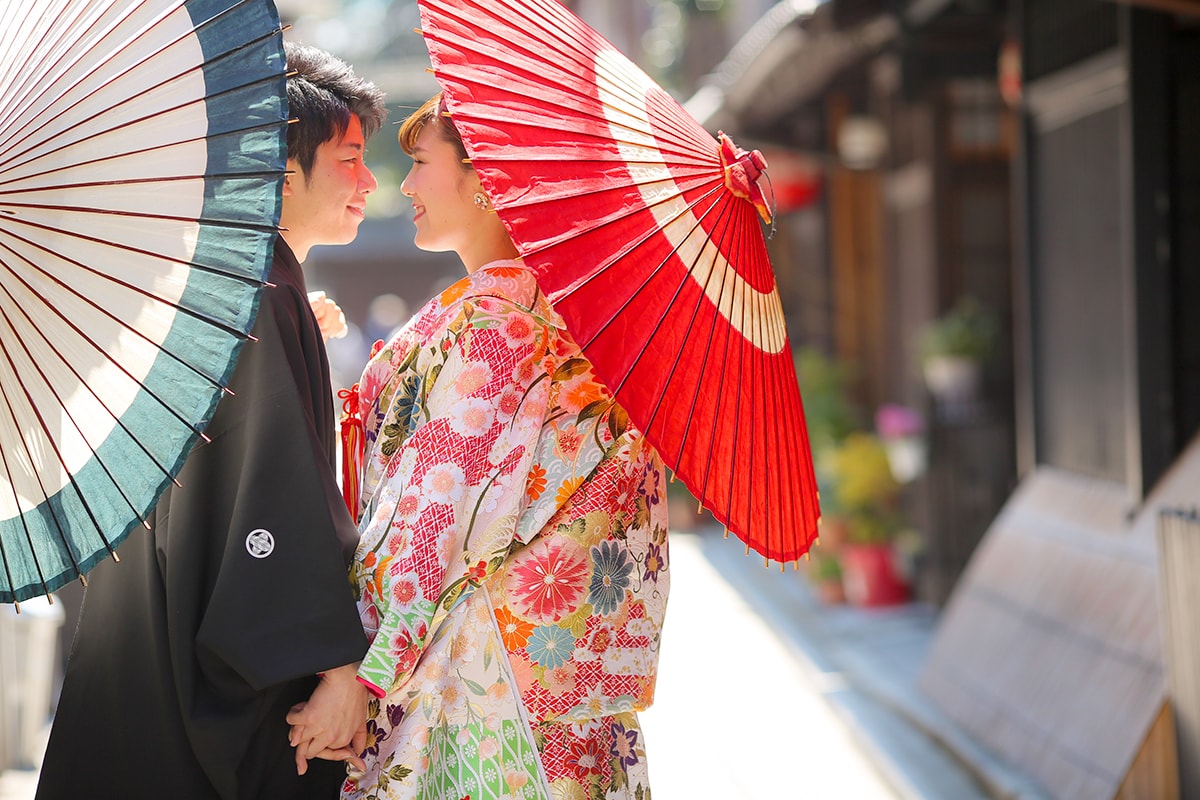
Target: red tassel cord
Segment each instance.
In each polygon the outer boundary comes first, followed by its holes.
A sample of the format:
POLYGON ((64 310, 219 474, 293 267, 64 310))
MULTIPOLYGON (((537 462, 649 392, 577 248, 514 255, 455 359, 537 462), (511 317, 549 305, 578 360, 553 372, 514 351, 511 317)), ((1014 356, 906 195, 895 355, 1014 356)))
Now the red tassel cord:
POLYGON ((342 489, 343 497, 354 520, 358 522, 361 481, 361 472, 365 451, 365 443, 364 428, 360 413, 359 394, 359 384, 355 383, 351 388, 339 390, 338 397, 343 400, 343 411, 340 421, 340 432, 342 452, 342 489))

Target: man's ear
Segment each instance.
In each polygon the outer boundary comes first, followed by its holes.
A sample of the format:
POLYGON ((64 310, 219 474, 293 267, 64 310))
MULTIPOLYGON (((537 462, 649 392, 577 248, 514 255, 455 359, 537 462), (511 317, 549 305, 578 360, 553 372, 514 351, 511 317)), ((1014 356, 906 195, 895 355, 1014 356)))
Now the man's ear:
POLYGON ((286 163, 286 169, 289 173, 284 175, 284 181, 282 189, 282 196, 286 197, 294 195, 294 191, 292 185, 292 180, 303 180, 303 174, 297 162, 292 159, 288 159, 286 163))

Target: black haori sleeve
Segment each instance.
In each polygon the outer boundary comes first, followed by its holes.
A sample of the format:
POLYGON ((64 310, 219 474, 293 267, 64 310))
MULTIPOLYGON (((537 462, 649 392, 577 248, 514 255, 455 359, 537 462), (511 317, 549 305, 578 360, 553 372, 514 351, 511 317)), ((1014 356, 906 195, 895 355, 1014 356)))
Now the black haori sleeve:
MULTIPOLYGON (((291 286, 281 285, 266 291, 256 326, 257 341, 244 346, 225 411, 210 430, 213 441, 197 451, 187 466, 200 484, 226 483, 224 490, 195 498, 197 506, 184 511, 185 524, 206 526, 191 537, 223 552, 202 557, 218 570, 210 576, 212 589, 196 634, 197 662, 206 671, 230 670, 256 689, 360 660, 366 647, 345 568, 357 534, 337 487, 327 447, 332 443, 332 405, 312 389, 328 394, 327 382, 310 374, 316 366, 308 351, 322 346, 305 297, 291 286), (219 498, 224 508, 212 508, 212 498, 219 498)), ((181 509, 177 489, 171 512, 177 525, 181 509)))

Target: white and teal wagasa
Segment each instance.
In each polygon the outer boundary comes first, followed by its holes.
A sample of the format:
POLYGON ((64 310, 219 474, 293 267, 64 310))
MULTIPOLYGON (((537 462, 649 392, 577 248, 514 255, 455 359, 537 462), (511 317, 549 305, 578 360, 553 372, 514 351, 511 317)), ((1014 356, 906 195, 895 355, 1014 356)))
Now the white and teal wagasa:
POLYGON ((285 62, 278 16, 270 0, 8 0, 0 8, 0 602, 16 602, 54 591, 106 558, 150 510, 204 431, 254 319, 277 228, 286 155, 285 62))

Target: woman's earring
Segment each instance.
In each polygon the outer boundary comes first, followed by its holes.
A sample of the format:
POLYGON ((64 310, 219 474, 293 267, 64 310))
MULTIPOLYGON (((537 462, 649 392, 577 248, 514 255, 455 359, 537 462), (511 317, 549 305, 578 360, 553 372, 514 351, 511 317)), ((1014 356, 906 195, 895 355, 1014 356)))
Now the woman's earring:
POLYGON ((489 209, 489 202, 487 196, 482 192, 476 192, 473 197, 473 202, 479 209, 485 211, 489 209))

